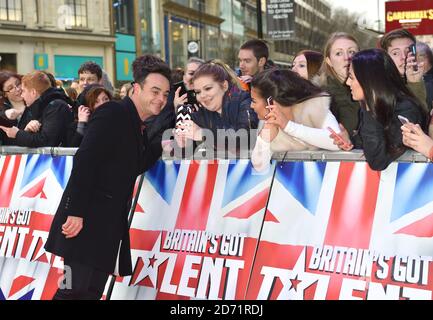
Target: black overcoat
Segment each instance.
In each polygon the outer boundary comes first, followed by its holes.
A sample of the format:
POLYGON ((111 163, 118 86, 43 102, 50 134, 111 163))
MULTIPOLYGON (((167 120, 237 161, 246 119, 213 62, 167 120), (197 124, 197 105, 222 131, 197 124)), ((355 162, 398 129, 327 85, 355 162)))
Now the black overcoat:
POLYGON ((110 273, 114 272, 120 244, 119 274, 123 276, 130 275, 132 271, 128 225, 128 213, 134 186, 137 176, 150 166, 148 162, 151 151, 146 147, 148 139, 143 139, 141 128, 141 122, 136 109, 131 99, 127 98, 120 102, 110 102, 97 109, 89 121, 87 132, 74 158, 71 175, 52 224, 48 239, 45 246, 46 250, 56 255, 88 265, 100 270, 110 273), (83 217, 83 228, 77 237, 72 239, 66 239, 62 232, 62 226, 66 221, 68 216, 83 217))

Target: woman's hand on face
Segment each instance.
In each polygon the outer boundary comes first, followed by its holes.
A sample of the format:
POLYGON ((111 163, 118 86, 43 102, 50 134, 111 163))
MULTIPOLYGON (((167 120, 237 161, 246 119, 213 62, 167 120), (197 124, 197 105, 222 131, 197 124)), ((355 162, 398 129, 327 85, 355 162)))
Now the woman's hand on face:
POLYGON ((180 96, 181 87, 180 87, 176 90, 174 98, 174 103, 175 111, 177 111, 177 107, 181 105, 186 103, 187 101, 187 94, 185 93, 184 95, 180 96))
POLYGON ((78 112, 78 121, 81 122, 87 122, 89 121, 90 113, 90 109, 82 105, 82 106, 79 107, 78 112))
POLYGON ((283 130, 285 129, 289 121, 293 120, 292 118, 287 116, 282 112, 281 107, 280 107, 276 105, 270 105, 265 108, 269 109, 269 113, 265 116, 266 123, 269 124, 275 125, 279 127, 283 130))
POLYGON ((401 127, 403 136, 403 144, 413 149, 418 152, 422 153, 424 156, 429 157, 430 155, 430 151, 433 146, 433 141, 430 137, 426 135, 418 124, 407 123, 401 127))

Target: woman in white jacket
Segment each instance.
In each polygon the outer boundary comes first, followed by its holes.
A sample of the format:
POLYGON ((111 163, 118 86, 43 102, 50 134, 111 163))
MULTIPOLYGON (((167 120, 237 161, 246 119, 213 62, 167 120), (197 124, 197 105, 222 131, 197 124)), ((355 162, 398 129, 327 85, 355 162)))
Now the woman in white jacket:
POLYGON ((259 119, 265 121, 263 128, 260 132, 252 156, 252 163, 256 170, 261 171, 265 170, 269 167, 273 152, 278 152, 325 149, 335 151, 339 149, 330 137, 330 128, 339 134, 340 129, 337 121, 330 110, 331 96, 290 70, 282 70, 270 69, 259 74, 253 79, 251 92, 252 102, 251 106, 258 115, 259 119))

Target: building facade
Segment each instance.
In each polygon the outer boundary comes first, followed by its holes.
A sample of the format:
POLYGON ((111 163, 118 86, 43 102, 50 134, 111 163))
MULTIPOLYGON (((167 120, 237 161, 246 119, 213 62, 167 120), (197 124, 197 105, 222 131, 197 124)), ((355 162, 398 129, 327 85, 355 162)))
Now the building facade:
POLYGON ((206 60, 217 58, 221 59, 233 66, 237 64, 237 55, 240 45, 248 39, 257 37, 256 0, 165 0, 161 1, 153 0, 137 0, 139 9, 137 37, 139 38, 137 53, 149 53, 156 54, 167 61, 171 67, 183 67, 188 58, 192 56, 198 56, 206 60))
MULTIPOLYGON (((262 13, 262 31, 266 40, 266 0, 261 0, 261 10, 257 10, 258 0, 113 0, 114 26, 116 37, 116 59, 115 57, 117 80, 122 81, 132 81, 131 64, 135 56, 146 53, 158 55, 173 68, 183 67, 190 56, 197 56, 207 60, 218 58, 223 60, 233 67, 238 65, 237 59, 239 48, 245 41, 258 37, 258 11, 262 13)), ((295 36, 289 40, 268 41, 271 52, 271 56, 275 63, 284 67, 290 66, 294 54, 298 51, 304 49, 322 50, 323 45, 328 35, 331 13, 330 5, 324 0, 295 0, 295 36)))
POLYGON ((100 64, 111 78, 115 77, 114 66, 114 50, 115 40, 112 23, 112 10, 111 1, 105 0, 2 0, 0 4, 0 69, 9 69, 24 74, 34 70, 45 70, 54 74, 58 79, 69 80, 77 77, 78 68, 83 62, 91 60, 100 64))
POLYGON ((315 50, 321 52, 329 34, 331 19, 331 8, 328 2, 324 0, 295 0, 295 21, 294 26, 295 30, 294 35, 291 39, 287 40, 274 41, 274 59, 283 63, 289 61, 291 62, 294 55, 298 52, 305 49, 315 50))
MULTIPOLYGON (((137 44, 137 53, 150 53, 159 55, 169 63, 171 67, 182 67, 190 56, 195 55, 207 60, 215 58, 222 59, 232 66, 236 66, 238 51, 243 42, 258 36, 257 13, 257 0, 252 0, 130 0, 137 2, 138 10, 136 35, 139 40, 137 44), (198 52, 189 52, 191 42, 198 45, 198 52)), ((295 17, 295 35, 293 39, 281 41, 268 41, 271 50, 271 54, 276 63, 282 66, 289 65, 295 53, 302 49, 310 49, 321 50, 328 34, 331 14, 331 8, 326 0, 295 0, 296 4, 295 17)), ((262 31, 266 40, 266 1, 262 0, 262 5, 260 9, 263 19, 262 31)))

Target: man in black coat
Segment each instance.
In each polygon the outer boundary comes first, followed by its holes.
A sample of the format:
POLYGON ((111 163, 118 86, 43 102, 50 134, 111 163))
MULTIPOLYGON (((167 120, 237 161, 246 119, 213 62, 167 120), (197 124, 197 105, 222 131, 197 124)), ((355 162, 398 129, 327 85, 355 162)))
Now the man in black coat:
POLYGON ((49 78, 44 72, 36 71, 27 75, 22 78, 22 95, 30 111, 32 121, 28 122, 25 129, 21 129, 17 127, 8 128, 0 127, 7 135, 9 139, 7 144, 18 146, 33 148, 66 146, 68 133, 68 130, 73 122, 73 114, 69 103, 70 101, 63 90, 51 87, 51 83, 49 78))
POLYGON ((161 59, 151 56, 142 56, 135 61, 133 65, 135 83, 133 96, 118 102, 109 102, 97 109, 90 120, 86 134, 75 156, 71 176, 53 221, 45 249, 49 252, 64 258, 65 264, 65 277, 72 276, 72 288, 65 289, 59 288, 54 298, 59 300, 74 299, 100 299, 109 275, 114 273, 124 276, 132 274, 128 221, 128 214, 134 186, 137 177, 151 166, 159 156, 152 155, 152 146, 147 139, 143 124, 146 119, 158 115, 166 103, 170 87, 170 69, 161 59))

